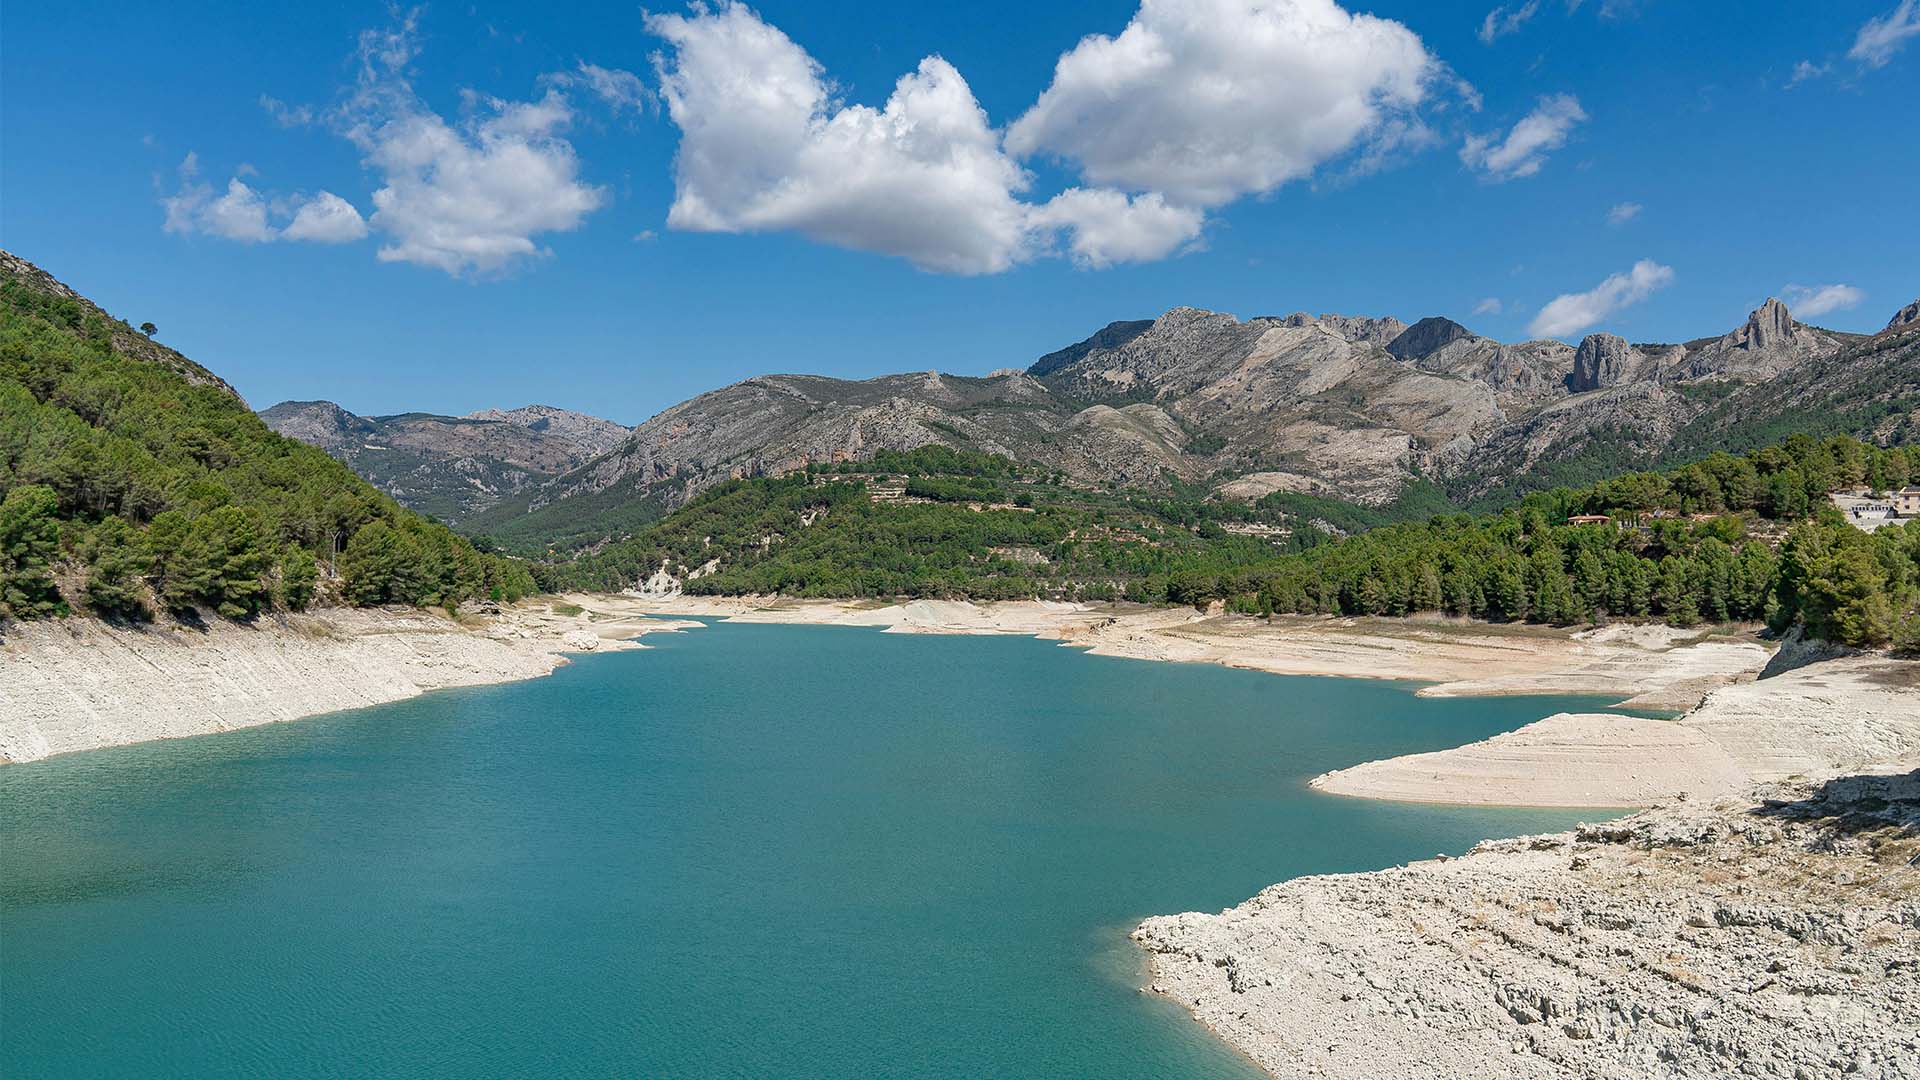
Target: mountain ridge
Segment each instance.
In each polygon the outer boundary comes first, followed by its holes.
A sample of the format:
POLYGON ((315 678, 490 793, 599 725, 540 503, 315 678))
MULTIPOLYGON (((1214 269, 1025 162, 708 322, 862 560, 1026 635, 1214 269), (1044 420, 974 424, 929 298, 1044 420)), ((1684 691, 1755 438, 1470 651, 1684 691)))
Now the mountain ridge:
POLYGON ((276 431, 327 451, 411 509, 455 521, 492 506, 502 498, 578 467, 617 447, 631 432, 627 427, 605 419, 544 405, 531 405, 511 410, 488 409, 460 416, 413 412, 374 416, 359 416, 329 400, 283 401, 258 413, 276 431))
MULTIPOLYGON (((1377 507, 1390 502, 1418 478, 1440 481, 1461 502, 1484 497, 1545 464, 1552 474, 1587 479, 1596 467, 1655 463, 1675 439, 1707 436, 1741 401, 1790 408, 1793 397, 1764 393, 1764 385, 1829 359, 1854 356, 1901 401, 1920 392, 1920 363, 1911 342, 1868 356, 1862 344, 1879 338, 1833 331, 1797 321, 1782 302, 1770 298, 1733 329, 1682 344, 1634 343, 1600 332, 1574 345, 1551 339, 1504 343, 1438 315, 1414 322, 1333 314, 1241 317, 1194 307, 1176 307, 1154 319, 1111 322, 1083 340, 983 378, 922 371, 856 381, 793 373, 756 376, 681 402, 635 427, 631 439, 580 468, 516 492, 465 525, 516 542, 591 535, 591 523, 617 511, 626 525, 672 508, 720 481, 783 473, 927 445, 984 451, 1042 465, 1084 485, 1156 488, 1201 484, 1228 497, 1255 498, 1272 491, 1305 491, 1377 507)), ((1836 398, 1821 407, 1844 411, 1851 406, 1836 398)), ((1822 394, 1846 397, 1829 379, 1822 394)))

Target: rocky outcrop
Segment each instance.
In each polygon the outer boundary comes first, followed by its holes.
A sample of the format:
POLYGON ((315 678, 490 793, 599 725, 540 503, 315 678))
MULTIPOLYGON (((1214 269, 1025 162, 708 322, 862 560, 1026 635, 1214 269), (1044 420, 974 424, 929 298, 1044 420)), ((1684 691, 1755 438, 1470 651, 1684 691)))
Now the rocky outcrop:
POLYGON ((1429 317, 1418 321, 1384 347, 1387 352, 1400 360, 1413 360, 1423 357, 1454 341, 1475 336, 1464 326, 1443 317, 1429 317))
POLYGON ((1771 377, 1814 357, 1836 353, 1856 336, 1836 334, 1795 321, 1784 303, 1771 298, 1752 312, 1741 327, 1719 338, 1689 343, 1673 363, 1674 374, 1681 378, 1733 377, 1752 380, 1771 377))
POLYGON ((1216 915, 1192 913, 1148 919, 1133 934, 1151 957, 1152 990, 1174 1000, 1275 1075, 1394 1080, 1417 1077, 1920 1077, 1920 877, 1912 871, 1920 852, 1920 682, 1902 661, 1863 657, 1813 664, 1773 679, 1721 689, 1674 727, 1683 742, 1704 735, 1724 752, 1701 778, 1713 785, 1629 818, 1559 834, 1482 842, 1470 854, 1370 873, 1302 878, 1269 887, 1244 904, 1216 915), (1729 761, 1748 780, 1732 791, 1723 786, 1729 761))
POLYGON ((1585 336, 1575 354, 1573 370, 1569 386, 1574 393, 1581 393, 1621 384, 1637 376, 1644 365, 1644 357, 1623 339, 1611 334, 1598 333, 1585 336))
POLYGON ((1397 1080, 1438 1076, 1490 1078, 1920 1077, 1920 914, 1920 880, 1903 864, 1920 850, 1920 773, 1791 784, 1757 793, 1767 801, 1687 802, 1562 834, 1484 842, 1466 856, 1364 874, 1304 878, 1271 887, 1238 907, 1217 915, 1188 914, 1147 919, 1133 935, 1151 957, 1152 990, 1177 1001, 1275 1076, 1313 1075, 1344 1080, 1397 1080))
POLYGON ((624 425, 598 417, 545 405, 536 404, 510 410, 490 409, 467 414, 463 419, 502 423, 519 427, 552 441, 573 447, 583 462, 615 449, 631 434, 631 429, 624 425))
POLYGON ((1407 325, 1394 317, 1373 318, 1348 316, 1334 314, 1321 314, 1315 321, 1353 343, 1384 347, 1407 331, 1407 325))
POLYGON ((1121 347, 1153 326, 1153 320, 1113 321, 1086 340, 1045 355, 1031 365, 1027 373, 1037 376, 1045 375, 1076 362, 1095 349, 1115 349, 1121 347))
POLYGON ((1920 298, 1903 308, 1894 315, 1887 325, 1888 330, 1920 324, 1920 298))

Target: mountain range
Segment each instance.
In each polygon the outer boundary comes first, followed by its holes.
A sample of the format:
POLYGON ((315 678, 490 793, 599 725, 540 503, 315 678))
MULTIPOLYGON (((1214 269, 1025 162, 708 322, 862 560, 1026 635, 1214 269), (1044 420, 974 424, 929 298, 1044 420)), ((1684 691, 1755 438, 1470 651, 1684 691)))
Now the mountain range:
POLYGON ((1903 440, 1920 433, 1920 301, 1904 309, 1877 335, 1843 333, 1800 322, 1779 300, 1769 300, 1726 333, 1678 344, 1636 343, 1598 332, 1573 345, 1547 339, 1504 344, 1446 318, 1400 319, 1298 314, 1249 318, 1182 306, 1151 320, 1116 322, 1023 368, 974 377, 928 371, 853 381, 810 375, 768 375, 745 380, 677 404, 630 430, 575 414, 546 413, 593 437, 564 443, 502 414, 398 417, 311 422, 325 403, 284 404, 265 414, 278 430, 329 448, 412 506, 450 506, 463 531, 493 535, 515 547, 576 546, 631 530, 725 479, 771 475, 932 444, 994 453, 1041 465, 1086 486, 1205 490, 1236 499, 1288 492, 1385 507, 1417 483, 1436 485, 1456 505, 1470 505, 1549 485, 1578 483, 1707 451, 1761 446, 1792 430, 1903 440))
POLYGON ((273 430, 327 451, 409 508, 449 520, 459 520, 544 481, 576 469, 621 445, 632 430, 612 421, 542 405, 504 411, 492 409, 457 417, 418 413, 368 417, 356 415, 329 401, 286 401, 259 413, 273 430))

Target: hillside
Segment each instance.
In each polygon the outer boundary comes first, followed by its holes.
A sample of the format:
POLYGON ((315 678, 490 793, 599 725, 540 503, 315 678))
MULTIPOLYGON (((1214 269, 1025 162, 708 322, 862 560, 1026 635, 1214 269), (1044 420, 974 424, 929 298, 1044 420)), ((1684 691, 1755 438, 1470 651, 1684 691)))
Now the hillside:
POLYGON ((329 401, 286 401, 259 413, 272 430, 325 450, 408 508, 448 521, 458 521, 542 481, 573 470, 617 447, 631 432, 623 424, 538 404, 508 411, 488 410, 458 417, 419 413, 366 417, 356 415, 329 401))
POLYGON ((851 381, 796 375, 760 376, 683 402, 638 426, 627 443, 586 466, 514 495, 462 526, 520 548, 573 547, 624 534, 725 480, 769 476, 932 444, 996 454, 1052 471, 1083 487, 1134 487, 1166 493, 1198 485, 1241 500, 1279 491, 1383 508, 1421 484, 1438 485, 1444 505, 1485 505, 1532 490, 1682 460, 1732 439, 1753 447, 1810 425, 1823 432, 1899 437, 1920 407, 1920 332, 1910 322, 1873 337, 1827 331, 1798 321, 1772 299, 1730 332, 1677 345, 1631 344, 1613 335, 1592 334, 1575 347, 1551 340, 1503 344, 1447 319, 1400 320, 1302 314, 1248 319, 1192 308, 1177 308, 1150 322, 1118 322, 1029 366, 980 379, 929 372, 851 381))
POLYGON ((1759 621, 1845 644, 1920 647, 1920 527, 1891 524, 1869 534, 1847 525, 1831 507, 1825 493, 1853 486, 1897 487, 1920 475, 1920 451, 1798 436, 1741 457, 1720 453, 1672 472, 1627 474, 1589 487, 1539 493, 1492 515, 1450 514, 1337 540, 1268 499, 1256 504, 1093 494, 999 458, 927 448, 905 454, 882 451, 873 463, 721 484, 632 539, 538 572, 550 587, 609 591, 634 587, 723 595, 1101 600, 1228 606, 1244 612, 1395 616, 1432 611, 1494 622, 1574 623, 1656 619, 1676 626, 1759 621))
POLYGON ((24 260, 0 252, 0 613, 22 619, 86 611, 117 620, 142 621, 166 612, 194 622, 203 611, 235 619, 329 603, 453 605, 475 597, 513 598, 532 591, 532 580, 519 562, 479 552, 467 541, 401 507, 323 452, 272 432, 224 381, 111 316, 24 260))

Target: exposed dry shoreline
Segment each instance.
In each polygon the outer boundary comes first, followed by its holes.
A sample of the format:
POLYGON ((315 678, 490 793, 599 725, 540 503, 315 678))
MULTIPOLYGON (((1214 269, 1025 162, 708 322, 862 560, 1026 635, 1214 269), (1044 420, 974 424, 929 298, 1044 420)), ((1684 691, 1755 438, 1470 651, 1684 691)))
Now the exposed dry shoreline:
POLYGON ((218 619, 198 628, 174 624, 122 627, 80 618, 0 625, 0 763, 27 762, 62 753, 231 730, 397 700, 435 689, 519 680, 548 674, 572 653, 639 646, 626 638, 679 627, 670 621, 638 619, 590 619, 544 603, 527 603, 498 616, 473 616, 457 621, 429 611, 334 609, 240 625, 218 619))
POLYGON ((900 633, 1014 633, 1051 639, 1101 655, 1168 661, 1215 663, 1277 674, 1353 677, 1422 682, 1422 696, 1488 696, 1526 694, 1588 694, 1624 698, 1623 705, 1641 709, 1678 711, 1691 707, 1711 690, 1755 678, 1773 651, 1754 634, 1678 630, 1656 625, 1617 625, 1580 631, 1527 626, 1500 626, 1456 620, 1276 616, 1273 620, 1133 605, 1089 605, 1028 601, 976 604, 948 601, 918 601, 891 604, 770 598, 636 597, 568 597, 574 602, 619 611, 695 616, 721 616, 743 622, 868 626, 900 633))
POLYGON ((1621 750, 1603 740, 1613 725, 1665 724, 1670 757, 1697 769, 1694 791, 1619 822, 1557 835, 1484 842, 1468 855, 1369 873, 1295 878, 1217 916, 1195 913, 1146 919, 1133 936, 1151 954, 1152 991, 1169 997, 1276 1076, 1348 1077, 1920 1077, 1920 779, 1920 664, 1865 655, 1821 661, 1761 681, 1722 689, 1676 722, 1610 716, 1555 718, 1465 748, 1362 765, 1320 778, 1317 787, 1387 797, 1459 796, 1470 789, 1537 804, 1545 793, 1576 791, 1586 798, 1654 791, 1594 764, 1621 750))
POLYGON ((628 638, 687 626, 669 621, 673 616, 719 616, 747 622, 870 626, 901 633, 1014 633, 1050 639, 1100 655, 1228 665, 1275 673, 1421 681, 1423 695, 1585 693, 1619 696, 1642 708, 1684 708, 1712 688, 1751 679, 1767 661, 1769 649, 1751 636, 1683 633, 1659 627, 1615 627, 1579 632, 1441 621, 1286 617, 1271 621, 1124 605, 1089 606, 1031 601, 987 604, 929 601, 894 604, 754 598, 648 598, 625 595, 573 595, 521 604, 499 615, 452 620, 432 611, 343 609, 261 620, 249 627, 212 619, 204 626, 115 627, 90 618, 0 625, 0 762, 21 762, 78 750, 221 731, 391 701, 439 688, 519 680, 549 673, 570 652, 631 646, 628 638))

